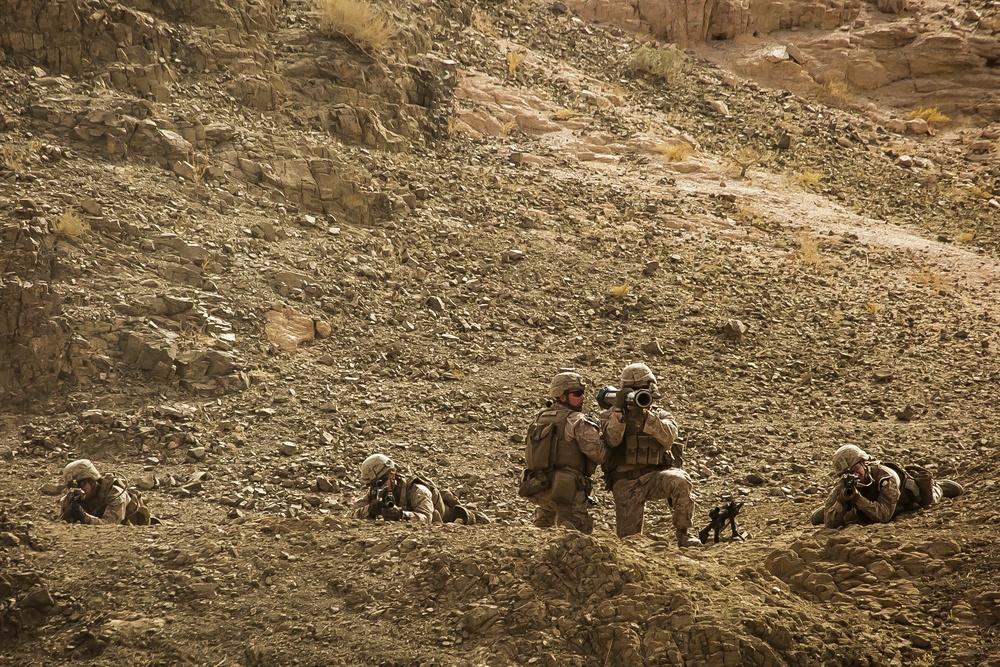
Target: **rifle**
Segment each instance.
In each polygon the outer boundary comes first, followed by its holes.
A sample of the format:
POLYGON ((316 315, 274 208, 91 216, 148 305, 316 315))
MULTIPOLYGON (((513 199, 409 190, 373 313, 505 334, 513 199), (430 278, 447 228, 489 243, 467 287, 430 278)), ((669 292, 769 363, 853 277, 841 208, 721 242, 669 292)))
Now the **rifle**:
POLYGON ((843 496, 847 499, 851 499, 855 495, 858 479, 855 475, 848 473, 842 476, 843 492, 843 496))
POLYGON ((747 535, 738 529, 736 523, 736 517, 739 513, 743 505, 743 502, 738 503, 734 500, 724 507, 717 506, 709 512, 710 521, 708 525, 699 532, 699 538, 703 544, 707 543, 708 537, 710 532, 714 533, 714 544, 720 541, 720 531, 725 528, 728 523, 732 531, 729 541, 738 540, 743 541, 747 535))
POLYGON ((79 512, 75 510, 82 502, 85 498, 85 494, 83 490, 78 488, 74 488, 69 491, 66 498, 65 509, 61 518, 65 521, 73 523, 80 521, 79 512))
POLYGON ((396 506, 391 490, 387 487, 379 488, 374 486, 369 493, 369 516, 372 518, 382 517, 387 510, 394 510, 396 506))

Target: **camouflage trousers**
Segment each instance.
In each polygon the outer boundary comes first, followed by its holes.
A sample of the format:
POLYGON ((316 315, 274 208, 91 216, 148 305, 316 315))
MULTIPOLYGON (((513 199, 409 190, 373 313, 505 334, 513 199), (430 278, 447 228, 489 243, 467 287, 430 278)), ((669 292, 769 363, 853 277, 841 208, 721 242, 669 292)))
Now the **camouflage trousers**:
POLYGON ((614 484, 612 489, 616 514, 616 532, 619 537, 642 533, 643 529, 645 502, 666 499, 672 510, 672 522, 676 529, 691 529, 695 505, 693 497, 693 484, 687 473, 680 469, 672 468, 665 470, 655 471, 633 480, 620 480, 614 484))
POLYGON ((563 505, 552 502, 550 489, 545 489, 529 499, 538 506, 534 513, 534 526, 545 528, 560 525, 574 528, 589 535, 593 530, 593 520, 588 511, 587 493, 583 489, 578 490, 571 504, 563 505))

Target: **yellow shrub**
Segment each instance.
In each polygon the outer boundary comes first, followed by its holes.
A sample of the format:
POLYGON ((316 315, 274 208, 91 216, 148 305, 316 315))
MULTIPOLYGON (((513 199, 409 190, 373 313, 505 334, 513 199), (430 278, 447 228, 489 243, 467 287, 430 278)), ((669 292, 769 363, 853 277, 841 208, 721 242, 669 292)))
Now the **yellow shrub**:
POLYGON ((825 174, 814 172, 804 172, 796 175, 796 179, 801 183, 805 185, 815 185, 819 184, 825 174))
POLYGON ((614 296, 620 299, 624 299, 630 292, 630 287, 626 284, 614 286, 609 289, 609 293, 614 296))
POLYGON ((59 236, 70 239, 76 239, 81 238, 87 234, 90 228, 88 223, 84 220, 73 210, 67 210, 57 219, 52 224, 52 231, 59 236))
POLYGON ((515 76, 518 68, 526 58, 526 54, 519 54, 513 51, 508 51, 506 55, 508 66, 508 72, 510 76, 515 76))
POLYGON ((689 144, 681 142, 665 142, 660 144, 656 147, 656 151, 663 156, 666 160, 674 162, 679 162, 684 160, 692 155, 694 150, 689 144))
POLYGON ((931 108, 919 108, 912 111, 907 114, 907 118, 920 119, 924 119, 931 127, 939 123, 944 123, 951 120, 948 116, 940 112, 936 106, 931 108))
POLYGON ((40 140, 34 139, 22 145, 6 144, 0 147, 0 166, 1 166, 16 174, 22 173, 27 165, 32 156, 39 152, 42 144, 40 140))
POLYGON ((367 50, 376 51, 384 49, 396 33, 396 27, 391 17, 365 0, 315 0, 319 15, 320 28, 325 32, 341 35, 360 48, 367 50))
POLYGON ((629 57, 628 68, 634 72, 640 72, 664 79, 669 83, 683 73, 687 63, 685 54, 674 45, 670 45, 664 48, 654 48, 647 46, 641 46, 629 57))

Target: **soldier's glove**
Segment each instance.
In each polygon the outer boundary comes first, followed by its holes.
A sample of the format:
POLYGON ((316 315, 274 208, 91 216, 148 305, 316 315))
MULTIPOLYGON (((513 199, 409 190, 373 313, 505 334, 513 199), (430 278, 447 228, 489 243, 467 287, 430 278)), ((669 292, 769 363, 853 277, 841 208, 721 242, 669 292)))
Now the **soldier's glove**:
POLYGON ((70 505, 66 513, 66 520, 72 523, 85 523, 86 519, 86 513, 82 506, 78 501, 70 502, 70 505))
POLYGON ((402 520, 404 516, 404 511, 399 507, 394 505, 390 507, 383 508, 381 515, 385 521, 398 521, 402 520))

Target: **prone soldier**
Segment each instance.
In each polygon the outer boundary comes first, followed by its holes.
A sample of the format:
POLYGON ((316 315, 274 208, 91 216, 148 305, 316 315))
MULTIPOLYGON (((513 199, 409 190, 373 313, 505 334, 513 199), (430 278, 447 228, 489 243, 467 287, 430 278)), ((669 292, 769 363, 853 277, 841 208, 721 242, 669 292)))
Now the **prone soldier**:
POLYGON ((843 445, 833 455, 832 466, 838 477, 837 484, 831 489, 825 506, 816 510, 812 516, 812 524, 835 528, 857 523, 887 523, 900 513, 932 505, 944 498, 956 497, 964 493, 961 485, 949 479, 934 480, 930 472, 918 466, 901 466, 895 463, 874 461, 865 451, 854 445, 843 445))

